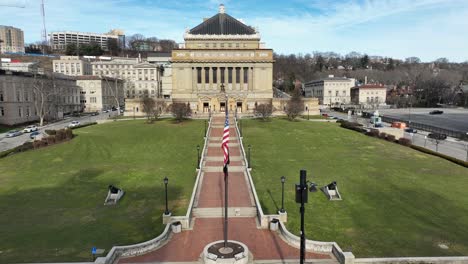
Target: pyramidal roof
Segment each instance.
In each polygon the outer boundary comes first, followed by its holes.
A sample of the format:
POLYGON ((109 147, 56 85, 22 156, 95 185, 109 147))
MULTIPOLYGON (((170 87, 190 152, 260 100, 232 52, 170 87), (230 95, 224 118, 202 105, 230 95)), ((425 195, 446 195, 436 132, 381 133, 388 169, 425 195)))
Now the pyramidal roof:
POLYGON ((189 32, 189 34, 196 35, 252 35, 256 34, 256 30, 252 27, 248 26, 224 12, 224 5, 220 5, 220 9, 219 13, 212 17, 204 21, 204 22, 193 28, 189 32))

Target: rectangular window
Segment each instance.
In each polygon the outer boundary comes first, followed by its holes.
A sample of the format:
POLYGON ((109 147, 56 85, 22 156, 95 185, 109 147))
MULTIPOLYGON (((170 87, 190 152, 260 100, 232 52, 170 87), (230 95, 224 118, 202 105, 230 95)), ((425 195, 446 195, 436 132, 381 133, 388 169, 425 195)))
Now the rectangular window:
POLYGON ((4 96, 3 91, 0 91, 0 101, 3 102, 4 100, 4 96))
POLYGON ((20 107, 19 106, 18 111, 19 117, 22 117, 22 108, 20 107))
POLYGON ((202 83, 201 70, 203 70, 199 67, 197 67, 197 83, 200 84, 202 83))
POLYGON ((5 115, 4 111, 4 107, 0 107, 0 116, 4 116, 5 115))
POLYGON ((228 83, 232 83, 233 77, 232 79, 233 75, 232 77, 233 73, 233 69, 232 67, 228 67, 228 83))
POLYGON ((30 115, 30 109, 28 106, 26 109, 26 116, 29 117, 30 115))
POLYGON ((213 83, 217 83, 218 78, 217 77, 217 69, 219 68, 215 67, 214 67, 212 68, 213 72, 213 83))
POLYGON ((209 67, 205 67, 205 83, 209 83, 209 72, 210 68, 209 67))
POLYGON ((220 75, 221 81, 220 79, 221 83, 225 83, 225 67, 221 67, 220 69, 221 71, 221 75, 220 73, 221 77, 220 75))
POLYGON ((244 77, 243 75, 244 83, 247 84, 248 82, 248 72, 249 68, 248 67, 244 67, 243 69, 244 71, 243 70, 244 75, 243 73, 244 77))
POLYGON ((19 89, 16 93, 16 99, 19 103, 20 99, 20 93, 19 89))
POLYGON ((240 72, 240 68, 238 67, 235 68, 236 72, 236 83, 240 83, 240 77, 241 79, 240 72))

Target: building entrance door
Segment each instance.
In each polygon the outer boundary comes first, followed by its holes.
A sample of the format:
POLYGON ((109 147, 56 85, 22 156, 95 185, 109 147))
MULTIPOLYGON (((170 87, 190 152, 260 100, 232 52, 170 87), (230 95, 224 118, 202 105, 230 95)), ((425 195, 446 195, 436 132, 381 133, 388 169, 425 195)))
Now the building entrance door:
POLYGON ((242 113, 242 102, 237 102, 237 112, 242 113))
POLYGON ((204 104, 203 102, 203 113, 208 113, 209 111, 209 103, 205 102, 204 104))
POLYGON ((226 108, 226 103, 225 102, 221 102, 220 105, 220 112, 225 112, 226 108))

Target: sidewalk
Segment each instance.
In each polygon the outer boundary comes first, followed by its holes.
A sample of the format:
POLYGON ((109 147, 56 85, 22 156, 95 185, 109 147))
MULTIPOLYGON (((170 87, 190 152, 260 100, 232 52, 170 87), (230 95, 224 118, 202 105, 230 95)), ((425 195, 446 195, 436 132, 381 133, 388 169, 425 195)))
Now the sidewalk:
MULTIPOLYGON (((141 256, 120 259, 118 263, 188 262, 198 261, 205 246, 211 242, 223 239, 223 232, 224 220, 223 216, 224 194, 224 175, 222 171, 223 161, 223 154, 221 148, 221 137, 223 133, 224 115, 218 115, 213 118, 212 127, 208 140, 207 158, 203 159, 201 185, 195 197, 194 220, 193 229, 174 234, 169 242, 161 248, 141 256)), ((255 260, 294 260, 299 258, 299 249, 288 245, 278 234, 267 229, 260 229, 256 219, 256 210, 252 193, 245 174, 245 167, 237 137, 234 118, 230 118, 230 155, 231 163, 229 167, 229 212, 238 212, 234 214, 229 213, 228 232, 228 239, 238 241, 247 245, 255 260)), ((319 254, 307 251, 307 259, 327 259, 333 262, 334 256, 327 254, 319 254)))

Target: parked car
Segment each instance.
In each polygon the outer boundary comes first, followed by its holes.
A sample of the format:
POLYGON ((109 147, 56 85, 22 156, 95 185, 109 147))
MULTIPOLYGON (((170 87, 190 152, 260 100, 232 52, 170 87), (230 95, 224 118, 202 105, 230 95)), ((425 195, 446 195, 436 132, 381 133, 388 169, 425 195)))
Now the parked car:
POLYGON ((109 113, 109 110, 104 110, 101 112, 105 113, 109 113))
POLYGON ((38 131, 34 131, 36 132, 32 132, 30 135, 30 139, 35 140, 40 140, 42 139, 44 135, 40 132, 38 131))
POLYGON ((97 110, 96 112, 92 112, 91 115, 91 116, 95 116, 99 115, 99 113, 97 110))
POLYGON ((439 133, 430 133, 428 136, 428 138, 439 140, 445 140, 447 137, 447 135, 439 133))
POLYGON ((374 127, 379 128, 383 127, 383 125, 380 121, 380 123, 376 123, 375 122, 374 127))
POLYGON ((432 111, 431 111, 428 113, 432 115, 443 114, 443 111, 439 110, 434 110, 432 111))
POLYGON ((23 129, 23 132, 26 133, 30 133, 38 130, 37 126, 33 125, 31 125, 23 129))
POLYGON ((406 127, 405 132, 410 133, 417 133, 417 130, 413 128, 407 128, 406 127))
POLYGON ((70 127, 75 127, 80 125, 80 122, 78 121, 73 121, 67 126, 70 127))
POLYGON ((18 136, 22 134, 22 132, 18 130, 12 130, 8 132, 6 136, 6 137, 10 137, 9 138, 18 136))

